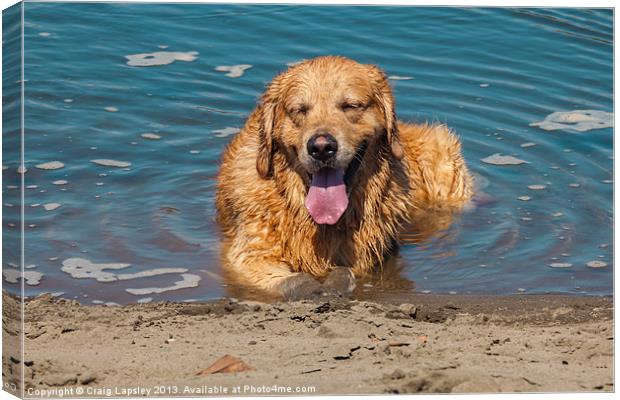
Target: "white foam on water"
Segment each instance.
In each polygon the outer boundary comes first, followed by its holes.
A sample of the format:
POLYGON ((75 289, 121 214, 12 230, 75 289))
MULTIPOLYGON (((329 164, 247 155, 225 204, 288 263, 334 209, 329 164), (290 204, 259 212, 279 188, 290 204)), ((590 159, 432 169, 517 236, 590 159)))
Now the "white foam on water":
POLYGON ((44 204, 43 206, 46 211, 52 211, 62 206, 61 205, 60 203, 47 203, 49 204, 44 204))
POLYGON ((147 298, 142 298, 137 300, 137 303, 143 304, 152 302, 153 298, 151 297, 145 297, 147 298))
POLYGON ((548 115, 544 120, 530 123, 530 126, 535 126, 548 131, 557 130, 572 130, 581 132, 595 129, 599 129, 613 127, 613 113, 596 110, 575 110, 571 111, 559 111, 548 115))
POLYGON ((408 76, 406 76, 391 75, 387 77, 389 78, 387 79, 394 80, 411 80, 415 78, 408 76))
POLYGON ((542 190, 546 189, 547 186, 546 185, 536 184, 534 185, 528 185, 528 189, 533 190, 542 190))
POLYGON ((68 98, 63 100, 65 103, 71 103, 75 100, 68 98))
POLYGON ((51 36, 51 33, 47 32, 41 32, 37 34, 42 37, 47 37, 51 36))
POLYGON ((132 273, 118 273, 108 270, 119 270, 127 268, 132 264, 120 263, 102 263, 100 264, 94 263, 87 259, 79 258, 70 258, 63 261, 61 271, 68 273, 71 277, 79 279, 94 279, 99 282, 107 282, 120 281, 150 277, 168 274, 186 274, 187 268, 159 268, 132 273))
POLYGON ((537 145, 536 143, 532 142, 526 142, 528 143, 524 143, 519 146, 522 148, 527 148, 532 147, 537 145))
POLYGON ((517 198, 522 201, 527 201, 531 200, 531 197, 527 196, 521 196, 517 198))
POLYGON ((38 185, 30 185, 26 186, 26 189, 37 189, 38 187, 38 185))
POLYGON ((158 135, 153 133, 142 133, 141 136, 142 138, 152 140, 157 140, 161 139, 161 136, 158 135))
POLYGON ((485 88, 490 86, 491 85, 487 83, 483 83, 479 85, 481 88, 485 88))
POLYGON ((590 268, 603 268, 607 266, 607 263, 598 260, 594 260, 586 263, 586 266, 590 268))
MULTIPOLYGON (((43 275, 42 273, 35 271, 24 271, 23 276, 27 285, 34 286, 39 285, 43 275)), ((18 280, 22 278, 22 274, 20 270, 16 269, 6 269, 2 271, 5 281, 12 283, 18 283, 18 280)))
POLYGON ((189 153, 192 154, 198 154, 201 152, 198 150, 190 150, 189 153))
POLYGON ((213 132, 215 137, 225 137, 233 135, 238 133, 241 130, 239 128, 231 127, 225 127, 227 128, 211 131, 213 132))
POLYGON ((198 57, 199 53, 195 51, 181 52, 157 51, 159 52, 134 54, 125 56, 127 60, 127 65, 138 67, 142 67, 159 66, 171 64, 177 61, 194 62, 198 57))
POLYGON ((65 166, 62 162, 58 161, 50 161, 52 162, 48 162, 36 165, 36 168, 44 170, 54 170, 63 168, 65 166))
POLYGON ((110 106, 109 107, 105 107, 104 110, 108 112, 117 112, 120 110, 116 107, 110 106))
POLYGON ((103 166, 109 166, 114 167, 125 168, 131 166, 131 163, 129 162, 120 161, 108 159, 94 159, 96 160, 91 160, 92 163, 103 166))
POLYGON ((53 181, 52 184, 57 185, 65 185, 69 182, 66 180, 55 180, 57 181, 53 181))
POLYGON ((523 164, 528 162, 518 158, 511 156, 503 156, 499 153, 497 153, 480 160, 488 164, 497 165, 518 165, 523 164))
POLYGON ((249 64, 238 64, 240 65, 224 66, 217 66, 214 70, 221 72, 228 72, 226 76, 233 78, 237 78, 243 76, 244 72, 248 69, 253 67, 249 64))
POLYGON ((572 267, 572 264, 570 263, 553 263, 549 264, 549 267, 556 268, 568 268, 572 267))
POLYGON ((302 63, 307 60, 305 59, 301 59, 301 60, 290 62, 289 62, 285 64, 289 67, 292 67, 302 63))
POLYGON ((185 273, 181 274, 182 280, 175 282, 173 286, 165 287, 138 288, 130 288, 126 289, 127 292, 136 295, 144 295, 155 294, 187 288, 197 287, 201 279, 201 277, 197 275, 185 273))

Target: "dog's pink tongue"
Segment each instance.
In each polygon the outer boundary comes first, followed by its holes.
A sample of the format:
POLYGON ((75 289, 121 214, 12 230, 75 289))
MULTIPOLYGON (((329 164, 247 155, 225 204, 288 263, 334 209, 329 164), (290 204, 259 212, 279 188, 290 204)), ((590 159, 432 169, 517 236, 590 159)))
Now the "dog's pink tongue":
POLYGON ((314 221, 318 224, 327 224, 332 225, 337 222, 348 206, 348 199, 343 178, 344 172, 342 169, 323 168, 313 175, 312 182, 305 201, 305 205, 314 221))

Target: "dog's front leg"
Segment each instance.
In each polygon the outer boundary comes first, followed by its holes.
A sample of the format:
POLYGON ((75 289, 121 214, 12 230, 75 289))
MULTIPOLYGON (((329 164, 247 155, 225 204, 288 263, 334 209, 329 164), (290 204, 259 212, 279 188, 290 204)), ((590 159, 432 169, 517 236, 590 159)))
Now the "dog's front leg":
POLYGON ((273 249, 260 248, 249 248, 245 246, 232 246, 228 254, 228 260, 232 269, 241 281, 287 300, 294 300, 318 296, 324 291, 320 282, 311 275, 303 272, 293 272, 291 266, 281 261, 277 254, 272 253, 273 249))

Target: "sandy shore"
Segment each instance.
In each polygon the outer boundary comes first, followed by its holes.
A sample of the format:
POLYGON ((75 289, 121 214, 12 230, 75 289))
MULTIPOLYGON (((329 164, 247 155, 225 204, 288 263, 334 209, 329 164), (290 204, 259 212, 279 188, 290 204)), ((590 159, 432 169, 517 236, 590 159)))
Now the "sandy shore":
MULTIPOLYGON (((367 302, 338 299, 272 304, 226 300, 210 303, 159 303, 117 307, 89 306, 44 295, 26 302, 25 378, 28 397, 55 396, 153 395, 282 394, 287 390, 318 394, 357 393, 482 392, 613 391, 613 304, 611 298, 548 296, 466 296, 410 295, 367 302), (239 358, 253 369, 245 372, 196 375, 226 354, 239 358)), ((17 383, 21 361, 16 349, 18 325, 4 322, 3 381, 17 383)), ((4 294, 4 315, 18 316, 19 304, 12 298, 4 294)))

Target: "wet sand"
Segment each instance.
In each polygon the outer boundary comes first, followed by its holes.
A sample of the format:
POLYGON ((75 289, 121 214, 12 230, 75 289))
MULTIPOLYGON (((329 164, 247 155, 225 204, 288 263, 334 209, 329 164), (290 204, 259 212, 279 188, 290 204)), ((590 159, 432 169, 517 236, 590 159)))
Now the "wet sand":
MULTIPOLYGON (((25 378, 28 397, 131 395, 156 395, 175 396, 286 394, 303 394, 454 392, 582 392, 613 391, 613 302, 611 298, 525 295, 507 296, 414 295, 410 294, 360 301, 332 298, 301 302, 268 304, 230 299, 207 303, 153 303, 114 307, 81 305, 76 302, 43 295, 26 302, 25 378), (253 369, 244 372, 196 375, 225 355, 235 356, 253 369)), ((17 383, 21 361, 15 347, 19 326, 4 322, 3 381, 17 383)), ((4 294, 4 317, 19 315, 19 302, 4 294)))

